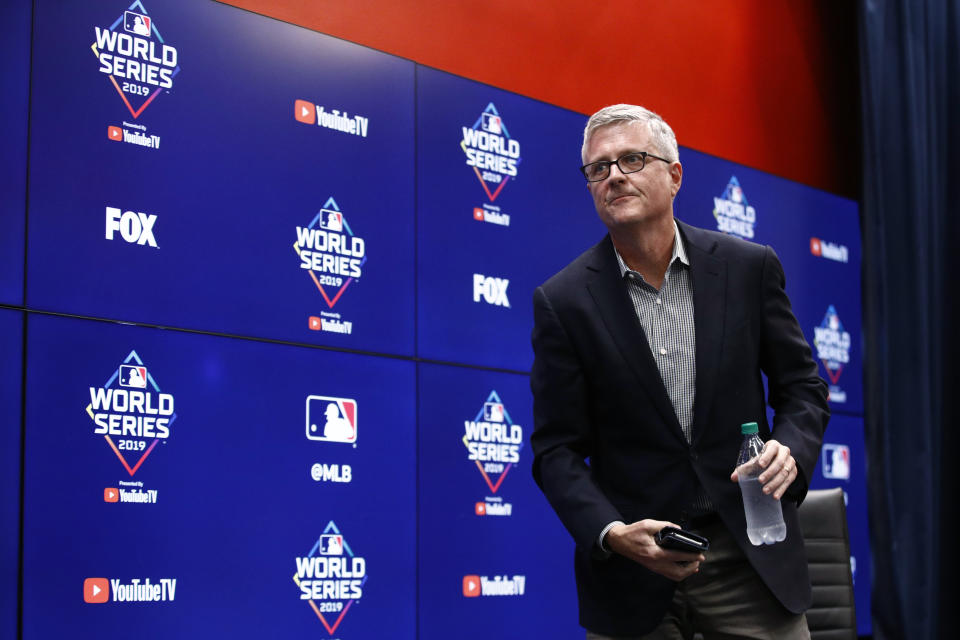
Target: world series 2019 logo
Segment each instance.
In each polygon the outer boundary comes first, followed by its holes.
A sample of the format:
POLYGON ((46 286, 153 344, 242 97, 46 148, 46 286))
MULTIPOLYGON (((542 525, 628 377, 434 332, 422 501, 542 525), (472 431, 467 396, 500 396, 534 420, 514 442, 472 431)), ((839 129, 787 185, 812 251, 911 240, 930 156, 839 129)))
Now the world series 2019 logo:
MULTIPOLYGON (((135 0, 108 28, 95 27, 95 41, 91 47, 100 64, 99 71, 106 74, 134 119, 138 118, 162 91, 172 89, 175 77, 180 71, 177 48, 164 40, 157 25, 140 0, 135 0)), ((116 139, 121 139, 123 131, 114 126, 116 139)))
POLYGON ((296 571, 293 578, 300 591, 300 599, 307 602, 328 632, 332 636, 343 621, 350 608, 362 598, 364 587, 367 581, 367 568, 365 558, 355 553, 332 519, 306 555, 295 557, 296 571))
MULTIPOLYGON (((296 240, 293 247, 300 259, 300 268, 307 271, 329 309, 333 309, 349 286, 361 278, 363 268, 367 261, 366 246, 363 238, 355 234, 337 203, 331 195, 307 226, 296 226, 296 240)), ((353 322, 343 320, 340 314, 325 310, 318 316, 310 316, 308 323, 309 329, 344 334, 352 334, 353 322)))
MULTIPOLYGON (((464 435, 462 440, 468 452, 467 459, 475 463, 488 487, 493 494, 497 493, 511 468, 520 461, 519 453, 523 446, 523 430, 521 425, 514 423, 496 391, 492 390, 474 419, 464 421, 464 435)), ((476 516, 512 516, 512 505, 503 501, 501 496, 489 496, 482 502, 476 502, 474 507, 476 516)))
POLYGON ((717 230, 751 240, 755 234, 754 228, 757 221, 755 208, 749 204, 740 183, 735 176, 732 176, 721 197, 714 197, 714 205, 713 214, 717 222, 717 230))
POLYGON ((503 226, 510 226, 510 216, 502 212, 499 206, 493 204, 509 180, 517 178, 520 161, 520 142, 511 136, 503 119, 491 101, 471 127, 463 126, 460 145, 466 156, 466 165, 472 168, 489 200, 480 207, 473 207, 473 219, 503 226))
POLYGON ((134 350, 129 354, 101 387, 89 387, 90 402, 85 409, 94 424, 93 434, 103 436, 130 476, 134 475, 158 445, 171 437, 171 428, 176 419, 174 395, 162 391, 148 368, 134 350))
POLYGON ((841 403, 846 402, 846 393, 837 384, 845 365, 850 361, 851 338, 849 333, 845 330, 834 305, 829 305, 821 324, 814 328, 814 342, 817 352, 817 357, 821 360, 830 382, 830 402, 841 403))

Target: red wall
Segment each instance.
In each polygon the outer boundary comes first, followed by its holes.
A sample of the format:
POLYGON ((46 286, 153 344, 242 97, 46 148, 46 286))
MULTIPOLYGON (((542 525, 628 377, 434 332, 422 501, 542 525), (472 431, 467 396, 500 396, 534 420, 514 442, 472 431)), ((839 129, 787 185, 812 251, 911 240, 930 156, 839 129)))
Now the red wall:
POLYGON ((859 198, 859 117, 854 3, 798 0, 721 0, 717 1, 577 0, 352 0, 348 2, 288 0, 226 0, 232 4, 583 113, 617 102, 639 103, 660 113, 673 127, 681 144, 852 198, 859 198))

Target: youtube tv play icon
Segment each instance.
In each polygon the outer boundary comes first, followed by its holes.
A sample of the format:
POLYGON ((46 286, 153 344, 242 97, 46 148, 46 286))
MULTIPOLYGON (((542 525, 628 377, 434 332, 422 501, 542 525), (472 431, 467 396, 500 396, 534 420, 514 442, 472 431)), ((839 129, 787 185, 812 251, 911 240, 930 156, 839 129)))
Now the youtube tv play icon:
POLYGON ((477 597, 481 595, 480 582, 480 577, 477 575, 465 575, 463 578, 462 588, 464 597, 477 597))
POLYGON ((105 603, 109 601, 109 583, 108 579, 91 577, 84 580, 83 593, 84 602, 89 603, 105 603))
POLYGON ((118 502, 119 498, 119 492, 118 488, 110 487, 104 488, 104 501, 108 503, 114 503, 118 502))
POLYGON ((300 122, 307 124, 315 124, 316 118, 316 108, 313 103, 303 100, 297 99, 295 102, 295 119, 300 122))
POLYGON ((109 139, 113 141, 122 141, 123 137, 121 128, 116 126, 108 126, 107 134, 109 139))
POLYGON ((810 249, 811 253, 815 256, 822 256, 822 247, 821 242, 818 238, 812 237, 810 239, 810 249))

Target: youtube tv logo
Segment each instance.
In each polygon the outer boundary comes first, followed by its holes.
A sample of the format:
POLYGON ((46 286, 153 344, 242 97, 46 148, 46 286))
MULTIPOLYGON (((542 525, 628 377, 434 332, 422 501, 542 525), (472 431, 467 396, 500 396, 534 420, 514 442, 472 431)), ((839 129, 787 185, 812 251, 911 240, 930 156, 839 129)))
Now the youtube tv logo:
POLYGON ((89 603, 105 603, 109 601, 109 581, 105 578, 92 578, 85 579, 83 589, 83 594, 84 602, 89 603))
POLYGON ((484 221, 484 209, 475 207, 473 210, 473 219, 480 221, 484 221))
POLYGON ((477 575, 467 575, 463 577, 462 589, 464 597, 479 597, 481 594, 481 586, 480 577, 477 575))
POLYGON ((114 141, 123 141, 123 133, 121 128, 116 126, 108 126, 108 139, 114 141))
POLYGON ((475 502, 475 515, 481 516, 486 515, 486 503, 482 502, 475 502))
POLYGON ((108 487, 104 489, 104 501, 108 503, 115 503, 119 501, 119 489, 112 487, 108 487))
POLYGON ((316 108, 314 104, 308 101, 297 99, 295 102, 295 119, 300 122, 312 125, 316 123, 316 108))
POLYGON ((850 259, 850 252, 848 247, 839 243, 824 241, 815 237, 810 237, 810 251, 813 256, 819 257, 842 263, 847 263, 850 259))
POLYGON ((322 323, 320 317, 314 316, 309 316, 308 321, 308 326, 310 330, 318 331, 322 330, 322 323))

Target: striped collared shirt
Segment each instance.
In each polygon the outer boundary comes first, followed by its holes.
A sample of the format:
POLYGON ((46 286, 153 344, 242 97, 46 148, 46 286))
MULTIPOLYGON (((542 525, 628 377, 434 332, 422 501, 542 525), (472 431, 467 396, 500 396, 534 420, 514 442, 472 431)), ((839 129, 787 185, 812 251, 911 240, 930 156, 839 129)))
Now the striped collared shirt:
POLYGON ((618 252, 614 249, 620 270, 635 311, 646 336, 649 347, 687 442, 692 442, 692 425, 696 378, 694 314, 693 293, 690 278, 690 265, 676 221, 673 222, 675 234, 671 259, 659 291, 645 281, 642 275, 628 267, 618 252))
MULTIPOLYGON (((695 334, 693 292, 689 273, 690 265, 678 226, 674 220, 674 239, 672 256, 659 291, 645 281, 642 275, 630 269, 614 247, 614 252, 636 314, 641 324, 653 357, 687 442, 692 443, 692 425, 696 378, 695 355, 695 334)), ((706 513, 715 509, 701 486, 691 506, 691 513, 706 513)), ((624 522, 615 521, 608 524, 598 536, 598 546, 606 553, 610 551, 603 545, 608 530, 624 522)))

